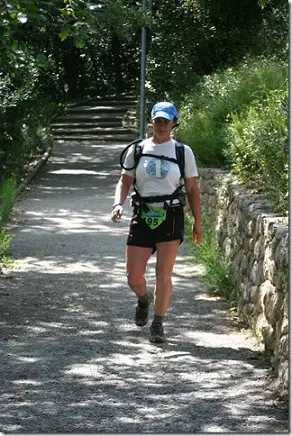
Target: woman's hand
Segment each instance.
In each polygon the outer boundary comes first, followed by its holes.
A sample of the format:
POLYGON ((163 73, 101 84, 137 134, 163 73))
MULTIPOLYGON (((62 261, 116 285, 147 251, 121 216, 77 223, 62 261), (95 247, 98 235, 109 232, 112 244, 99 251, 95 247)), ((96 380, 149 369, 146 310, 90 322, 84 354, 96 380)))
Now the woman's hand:
POLYGON ((201 223, 196 224, 194 221, 192 231, 193 240, 194 240, 196 244, 200 244, 200 243, 202 240, 203 234, 202 227, 201 223))
POLYGON ((114 222, 118 222, 121 218, 123 214, 123 206, 120 204, 116 205, 115 205, 112 211, 111 216, 111 220, 114 222))
POLYGON ((122 174, 118 183, 116 187, 114 199, 114 203, 111 214, 111 220, 114 222, 119 222, 123 214, 123 209, 122 205, 125 201, 127 197, 130 188, 133 184, 133 177, 129 176, 125 174, 122 174))

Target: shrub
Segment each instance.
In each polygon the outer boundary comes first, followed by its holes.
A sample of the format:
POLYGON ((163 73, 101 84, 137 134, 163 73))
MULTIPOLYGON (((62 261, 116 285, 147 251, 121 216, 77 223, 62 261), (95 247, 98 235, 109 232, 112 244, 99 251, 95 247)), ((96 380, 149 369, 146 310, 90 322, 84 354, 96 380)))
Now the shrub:
POLYGON ((225 154, 230 163, 232 171, 236 174, 240 181, 256 189, 263 191, 270 200, 276 211, 286 214, 288 210, 288 150, 287 146, 288 130, 288 119, 287 112, 288 90, 269 91, 263 100, 258 100, 241 113, 232 115, 230 124, 227 130, 228 134, 228 147, 225 151, 225 154))
POLYGON ((237 67, 219 71, 209 76, 205 76, 192 92, 188 94, 180 106, 181 123, 177 134, 181 140, 192 147, 200 164, 206 166, 218 167, 228 165, 224 151, 227 146, 226 128, 231 120, 231 114, 238 114, 254 101, 264 98, 268 91, 282 89, 287 77, 287 64, 273 59, 258 58, 253 60, 247 60, 237 67))
POLYGON ((3 128, 0 134, 1 145, 0 148, 0 180, 8 177, 13 173, 21 179, 25 166, 31 162, 33 158, 43 152, 45 145, 44 139, 49 135, 51 116, 58 105, 45 101, 28 100, 24 101, 19 100, 16 104, 0 107, 0 121, 3 128))

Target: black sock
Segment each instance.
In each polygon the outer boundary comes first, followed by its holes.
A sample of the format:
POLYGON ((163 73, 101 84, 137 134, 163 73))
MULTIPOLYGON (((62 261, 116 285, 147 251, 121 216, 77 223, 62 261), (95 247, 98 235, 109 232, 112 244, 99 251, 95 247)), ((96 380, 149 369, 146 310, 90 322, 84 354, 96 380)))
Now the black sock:
POLYGON ((141 297, 138 298, 138 299, 142 304, 146 303, 144 304, 148 303, 150 297, 148 292, 145 293, 147 294, 145 294, 141 297))
POLYGON ((162 324, 164 319, 164 316, 155 315, 154 313, 153 323, 158 323, 162 324))

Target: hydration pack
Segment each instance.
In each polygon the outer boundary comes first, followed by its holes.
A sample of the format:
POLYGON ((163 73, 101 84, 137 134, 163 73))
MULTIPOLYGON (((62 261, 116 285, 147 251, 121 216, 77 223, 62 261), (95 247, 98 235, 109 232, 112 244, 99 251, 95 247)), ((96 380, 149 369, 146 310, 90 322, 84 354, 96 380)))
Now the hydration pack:
MULTIPOLYGON (((185 155, 184 144, 175 140, 175 144, 176 158, 172 158, 162 155, 156 155, 148 153, 143 153, 144 139, 137 139, 124 148, 120 156, 120 164, 123 169, 128 170, 132 170, 136 168, 142 155, 156 158, 157 159, 165 160, 176 163, 179 167, 181 175, 181 179, 183 179, 185 174, 185 155), (124 165, 124 156, 128 150, 134 143, 134 166, 130 168, 126 168, 124 165)), ((132 200, 131 203, 137 210, 146 212, 149 208, 146 203, 164 202, 164 208, 168 209, 174 205, 177 200, 176 206, 184 207, 185 203, 185 194, 183 190, 183 183, 171 194, 169 195, 141 197, 135 187, 135 177, 134 179, 134 189, 131 196, 132 200)))
POLYGON ((143 153, 143 148, 144 144, 143 143, 144 139, 137 139, 128 145, 122 152, 120 156, 120 164, 123 169, 128 170, 132 170, 136 168, 142 155, 143 154, 143 156, 154 157, 158 159, 170 161, 176 163, 180 167, 181 178, 184 178, 185 172, 184 170, 185 166, 185 155, 184 144, 175 140, 175 144, 176 158, 171 158, 166 156, 160 155, 156 155, 148 153, 143 153), (125 154, 128 150, 133 144, 135 145, 134 154, 134 166, 130 168, 126 168, 123 163, 124 158, 125 154))

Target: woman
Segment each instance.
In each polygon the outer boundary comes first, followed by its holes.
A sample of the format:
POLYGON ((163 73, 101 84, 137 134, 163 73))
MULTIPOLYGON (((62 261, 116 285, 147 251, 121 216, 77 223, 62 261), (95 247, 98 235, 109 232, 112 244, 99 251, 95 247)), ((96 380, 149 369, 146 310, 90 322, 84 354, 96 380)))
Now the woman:
MULTIPOLYGON (((171 130, 177 125, 178 117, 178 112, 175 106, 169 102, 159 102, 152 107, 151 118, 153 125, 153 136, 143 141, 143 149, 137 167, 131 170, 123 169, 115 191, 115 199, 111 217, 115 223, 121 219, 123 212, 123 205, 128 195, 130 188, 134 185, 134 195, 132 195, 134 206, 134 211, 130 226, 126 249, 126 267, 129 287, 134 291, 138 299, 135 317, 135 324, 142 327, 147 323, 149 307, 153 298, 153 294, 147 290, 145 275, 147 263, 152 253, 157 251, 156 272, 156 283, 154 295, 154 319, 150 327, 150 342, 158 343, 165 342, 163 322, 172 294, 172 274, 178 247, 183 240, 184 222, 184 216, 181 185, 181 173, 176 157, 176 143, 171 137, 171 130)), ((201 243, 202 233, 200 203, 200 193, 196 178, 198 174, 194 155, 190 147, 184 144, 184 184, 188 202, 194 218, 193 227, 193 237, 196 243, 201 243)), ((125 168, 134 168, 134 145, 128 151, 124 164, 125 168)))

